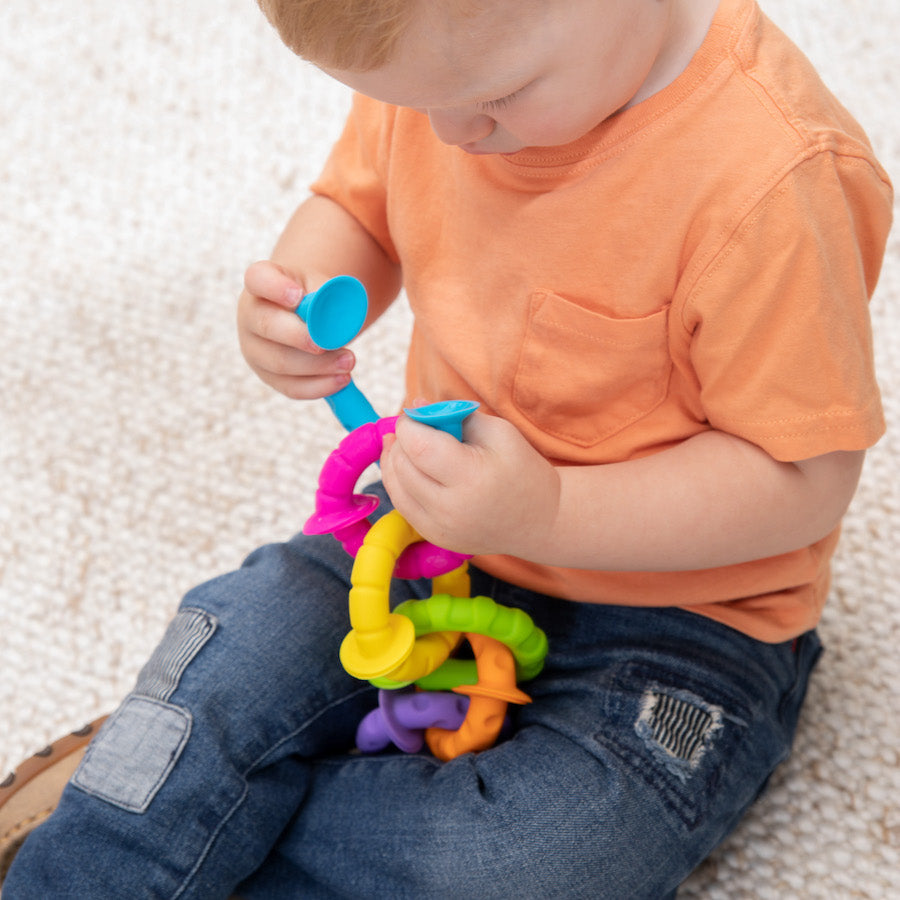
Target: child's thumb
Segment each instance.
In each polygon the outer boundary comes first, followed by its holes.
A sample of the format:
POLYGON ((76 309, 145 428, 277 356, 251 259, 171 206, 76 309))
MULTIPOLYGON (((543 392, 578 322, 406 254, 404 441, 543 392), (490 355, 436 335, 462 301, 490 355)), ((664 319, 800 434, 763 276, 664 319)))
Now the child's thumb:
POLYGON ((287 271, 277 264, 268 260, 252 263, 247 269, 244 276, 244 285, 248 292, 256 296, 292 310, 296 309, 305 292, 303 288, 287 271))

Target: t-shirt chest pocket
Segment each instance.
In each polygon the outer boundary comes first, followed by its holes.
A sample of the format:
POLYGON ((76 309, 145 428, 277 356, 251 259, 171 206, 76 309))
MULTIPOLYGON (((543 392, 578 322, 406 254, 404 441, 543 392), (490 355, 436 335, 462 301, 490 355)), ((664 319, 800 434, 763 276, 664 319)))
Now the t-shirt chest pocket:
POLYGON ((614 318, 588 309, 551 292, 541 290, 532 294, 527 324, 514 377, 512 401, 521 413, 538 429, 581 447, 590 447, 614 435, 658 407, 666 397, 672 364, 667 345, 667 308, 640 318, 614 318))

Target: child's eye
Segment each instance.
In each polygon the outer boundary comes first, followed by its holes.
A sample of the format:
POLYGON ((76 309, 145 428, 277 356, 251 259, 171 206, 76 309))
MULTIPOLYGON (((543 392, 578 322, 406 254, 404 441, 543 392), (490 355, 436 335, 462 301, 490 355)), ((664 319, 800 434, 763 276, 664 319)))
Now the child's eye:
POLYGON ((488 101, 482 101, 478 104, 486 111, 499 111, 508 108, 521 91, 516 91, 501 98, 488 101))

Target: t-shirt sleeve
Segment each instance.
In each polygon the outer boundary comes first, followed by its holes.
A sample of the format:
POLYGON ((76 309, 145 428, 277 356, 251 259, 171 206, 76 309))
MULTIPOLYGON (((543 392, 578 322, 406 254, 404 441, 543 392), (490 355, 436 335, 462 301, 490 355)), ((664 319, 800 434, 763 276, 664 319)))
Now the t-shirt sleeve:
POLYGON ((397 253, 390 236, 387 217, 386 174, 393 120, 396 109, 360 95, 355 95, 342 133, 329 154, 322 172, 310 187, 313 192, 331 198, 354 216, 385 251, 392 261, 398 262, 397 253))
POLYGON ((739 223, 693 285, 682 319, 691 334, 691 359, 699 385, 703 413, 712 426, 755 443, 781 461, 797 461, 837 450, 859 450, 873 445, 886 428, 874 368, 869 303, 877 281, 891 220, 892 190, 884 173, 865 158, 820 152, 800 163, 763 197, 739 223))

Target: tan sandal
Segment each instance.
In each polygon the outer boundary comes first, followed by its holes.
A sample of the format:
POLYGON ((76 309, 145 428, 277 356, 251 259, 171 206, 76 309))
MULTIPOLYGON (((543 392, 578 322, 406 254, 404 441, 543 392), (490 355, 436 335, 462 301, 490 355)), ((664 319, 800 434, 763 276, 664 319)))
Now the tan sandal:
POLYGON ((106 717, 102 717, 79 730, 63 737, 25 761, 0 783, 0 884, 2 884, 14 857, 30 832, 47 819, 56 807, 63 789, 80 762, 89 743, 96 734, 106 717))

